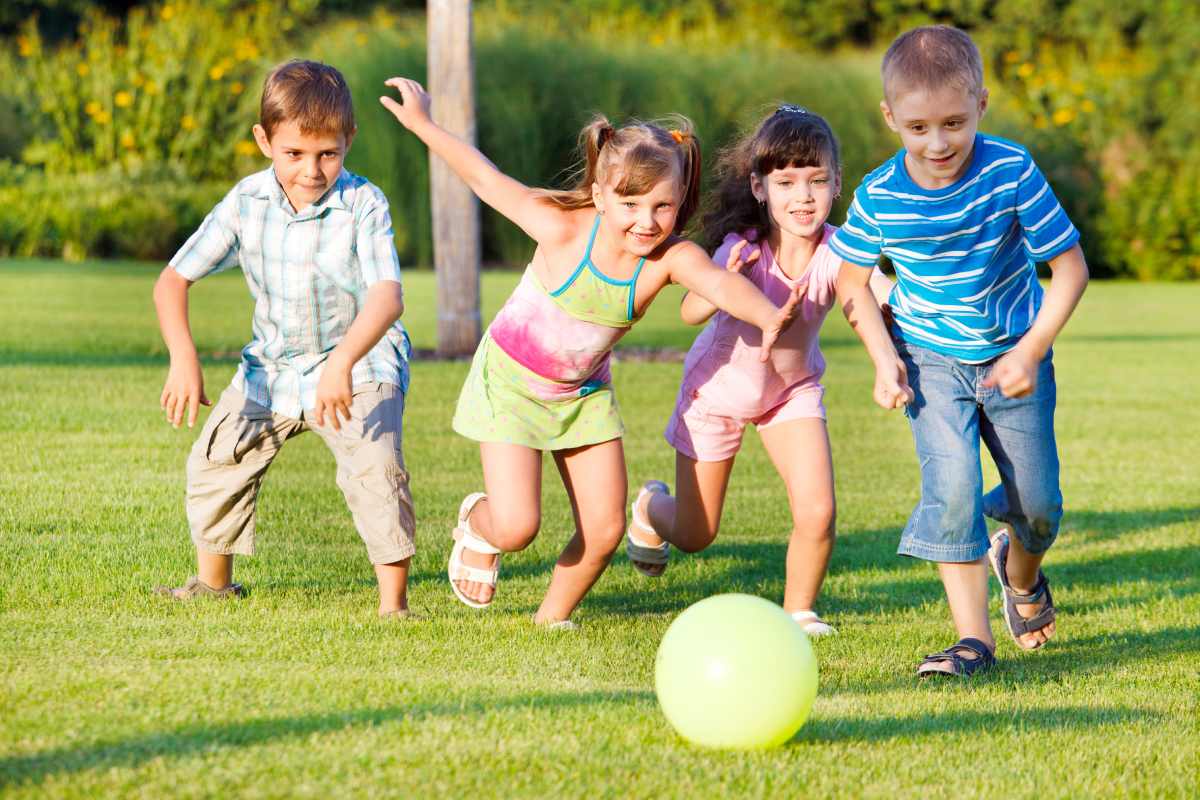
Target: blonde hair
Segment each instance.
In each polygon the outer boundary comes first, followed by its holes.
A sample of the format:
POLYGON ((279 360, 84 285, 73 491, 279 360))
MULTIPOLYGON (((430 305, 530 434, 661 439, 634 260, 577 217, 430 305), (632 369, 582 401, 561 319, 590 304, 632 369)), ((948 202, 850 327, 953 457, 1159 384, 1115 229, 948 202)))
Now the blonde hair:
POLYGON ((968 34, 954 27, 943 25, 917 27, 902 34, 893 41, 884 55, 881 68, 885 97, 892 98, 898 89, 915 90, 936 90, 948 86, 963 89, 975 97, 979 96, 983 88, 983 70, 980 52, 968 34))
POLYGON ((579 137, 580 161, 573 186, 564 190, 538 189, 538 194, 562 209, 576 209, 594 206, 592 184, 611 185, 618 194, 625 196, 645 194, 672 172, 680 182, 683 191, 674 229, 681 232, 698 206, 701 174, 701 149, 692 124, 686 117, 676 115, 660 122, 632 121, 616 129, 603 115, 596 115, 581 131, 579 137))
POLYGON ((298 125, 302 134, 308 135, 331 134, 349 137, 356 129, 351 95, 344 78, 336 68, 318 62, 303 60, 291 60, 274 68, 265 79, 260 106, 260 122, 269 138, 280 124, 290 121, 298 125))

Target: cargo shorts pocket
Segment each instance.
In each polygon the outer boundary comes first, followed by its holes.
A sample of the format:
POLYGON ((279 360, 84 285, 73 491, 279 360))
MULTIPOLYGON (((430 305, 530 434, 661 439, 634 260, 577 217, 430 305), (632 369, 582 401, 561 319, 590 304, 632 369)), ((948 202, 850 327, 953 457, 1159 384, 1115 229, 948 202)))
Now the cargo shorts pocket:
POLYGON ((272 429, 270 416, 263 418, 249 417, 230 411, 224 415, 212 429, 205 451, 206 459, 214 465, 229 466, 240 464, 247 453, 255 449, 261 440, 272 429))

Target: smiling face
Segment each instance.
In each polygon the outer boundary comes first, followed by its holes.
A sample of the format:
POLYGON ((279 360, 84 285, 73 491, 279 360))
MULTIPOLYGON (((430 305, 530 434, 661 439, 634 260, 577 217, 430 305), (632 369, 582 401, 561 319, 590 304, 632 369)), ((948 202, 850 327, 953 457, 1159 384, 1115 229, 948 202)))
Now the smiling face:
POLYGON ((254 136, 263 154, 272 160, 275 175, 295 211, 299 212, 319 200, 336 182, 353 137, 340 134, 304 134, 296 122, 288 120, 278 124, 269 138, 262 125, 254 125, 254 136))
POLYGON ((937 189, 949 186, 963 176, 969 166, 978 125, 987 107, 987 90, 982 88, 977 96, 963 88, 948 86, 936 90, 922 89, 906 90, 902 88, 880 103, 887 125, 899 135, 906 151, 905 164, 912 179, 922 188, 937 189))
POLYGON ((752 193, 759 202, 765 202, 772 230, 772 239, 777 230, 780 234, 806 238, 820 237, 836 196, 840 190, 840 179, 836 170, 827 165, 801 167, 790 166, 773 170, 763 178, 754 173, 750 175, 752 193))
POLYGON ((617 181, 610 181, 604 184, 593 184, 593 199, 597 209, 602 215, 602 227, 611 241, 619 242, 622 249, 633 256, 644 257, 649 255, 670 236, 674 229, 679 212, 682 195, 681 183, 676 175, 672 174, 656 183, 645 194, 625 195, 618 193, 614 187, 617 181))

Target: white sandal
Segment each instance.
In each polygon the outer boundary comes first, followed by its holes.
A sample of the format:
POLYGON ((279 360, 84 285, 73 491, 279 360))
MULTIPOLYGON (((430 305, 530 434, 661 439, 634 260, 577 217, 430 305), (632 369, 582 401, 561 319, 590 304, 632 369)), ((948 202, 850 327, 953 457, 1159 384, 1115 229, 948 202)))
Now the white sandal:
POLYGON ((660 545, 650 545, 635 535, 635 527, 654 533, 653 529, 649 522, 640 517, 638 507, 644 496, 650 493, 669 494, 669 488, 663 481, 652 480, 645 483, 631 505, 631 523, 627 530, 626 541, 626 553, 634 568, 648 577, 656 578, 662 576, 669 559, 670 544, 664 540, 660 545), (656 572, 644 568, 639 564, 664 565, 664 570, 656 572))
POLYGON ((818 638, 830 635, 836 634, 837 630, 821 619, 815 611, 809 610, 799 610, 791 613, 792 618, 796 621, 810 638, 818 638))
POLYGON ((459 600, 472 608, 483 609, 491 605, 491 599, 484 604, 467 597, 454 582, 463 581, 484 583, 495 589, 498 577, 499 561, 494 569, 487 569, 469 566, 462 562, 462 554, 465 549, 478 554, 499 555, 502 551, 493 546, 473 531, 468 520, 471 509, 487 495, 479 492, 468 495, 461 503, 458 515, 458 523, 452 534, 455 542, 449 557, 447 571, 452 591, 459 600))

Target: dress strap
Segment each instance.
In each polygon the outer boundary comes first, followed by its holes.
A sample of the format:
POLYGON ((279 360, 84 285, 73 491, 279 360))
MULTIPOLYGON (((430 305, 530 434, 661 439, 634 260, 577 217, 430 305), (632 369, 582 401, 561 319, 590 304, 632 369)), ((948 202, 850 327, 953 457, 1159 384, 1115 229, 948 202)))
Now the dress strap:
POLYGON ((595 219, 583 257, 575 269, 562 285, 549 293, 551 297, 557 297, 564 293, 573 283, 584 269, 588 266, 591 260, 591 252, 598 230, 600 217, 598 213, 595 219))
POLYGON ((635 293, 638 278, 645 262, 645 256, 639 260, 634 274, 629 282, 629 290, 627 310, 627 317, 630 322, 634 319, 635 293))

